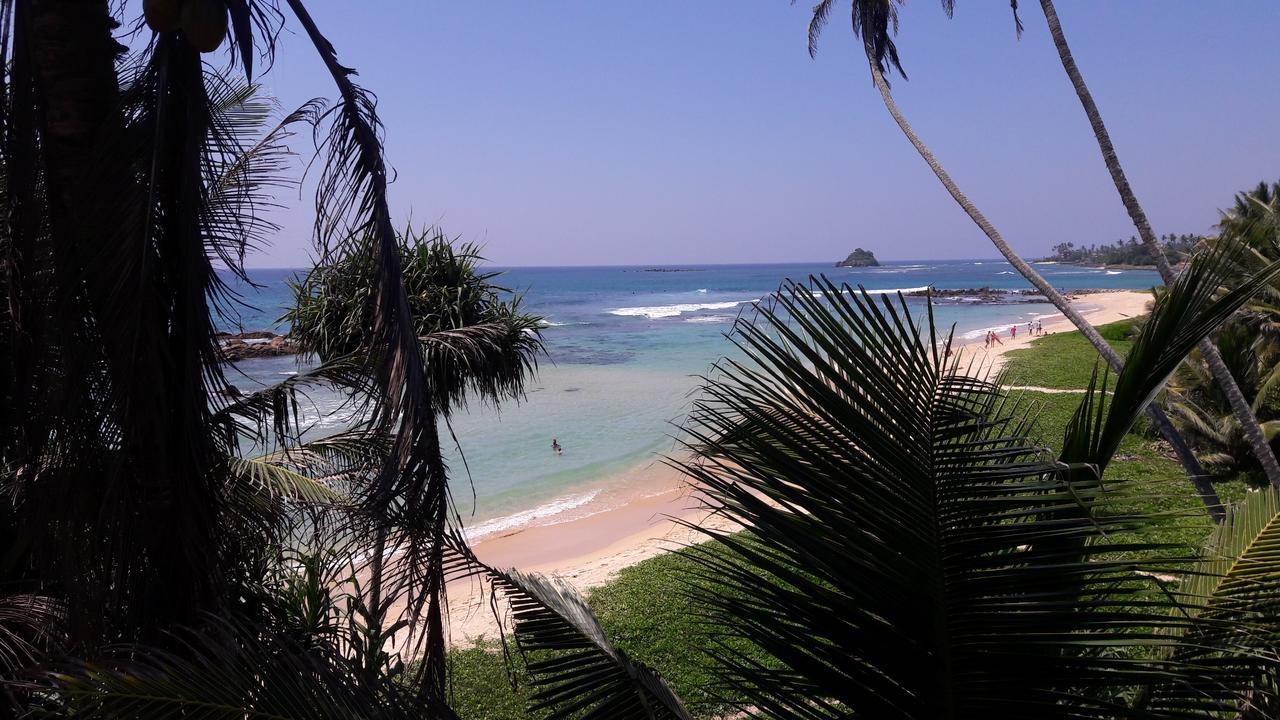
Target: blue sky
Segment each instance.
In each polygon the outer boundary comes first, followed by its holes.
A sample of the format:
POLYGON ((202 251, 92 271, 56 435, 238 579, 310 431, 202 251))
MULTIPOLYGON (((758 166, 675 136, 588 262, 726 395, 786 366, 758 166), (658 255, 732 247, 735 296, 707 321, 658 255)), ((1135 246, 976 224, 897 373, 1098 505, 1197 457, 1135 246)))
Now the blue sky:
MULTIPOLYGON (((858 245, 884 259, 992 257, 996 253, 942 189, 884 110, 841 11, 828 28, 816 61, 805 52, 808 6, 780 0, 512 1, 311 0, 311 12, 364 85, 377 94, 396 180, 392 188, 393 213, 484 243, 489 260, 504 265, 834 261, 858 245)), ((1130 0, 1123 2, 1063 2, 1057 11, 1156 233, 1205 231, 1237 190, 1280 176, 1274 43, 1280 32, 1280 4, 1267 0, 1222 3, 1130 0)), ((1019 251, 1033 256, 1062 241, 1105 242, 1133 234, 1035 3, 1023 2, 1024 36, 1016 41, 1006 0, 962 0, 950 21, 933 0, 914 0, 903 8, 898 44, 910 80, 893 82, 901 108, 954 177, 1019 251)), ((322 65, 293 23, 263 84, 288 107, 334 92, 322 65)), ((285 229, 273 244, 248 261, 256 267, 300 266, 309 262, 311 187, 277 218, 285 229)))

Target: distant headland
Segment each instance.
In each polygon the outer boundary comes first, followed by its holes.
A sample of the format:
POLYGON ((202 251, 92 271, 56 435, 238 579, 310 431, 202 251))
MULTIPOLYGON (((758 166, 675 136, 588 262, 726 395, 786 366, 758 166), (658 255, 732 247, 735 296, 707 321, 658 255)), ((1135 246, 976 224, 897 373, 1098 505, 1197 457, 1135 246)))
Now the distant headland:
POLYGON ((872 267, 880 265, 872 252, 861 248, 856 248, 843 260, 836 263, 834 267, 872 267))

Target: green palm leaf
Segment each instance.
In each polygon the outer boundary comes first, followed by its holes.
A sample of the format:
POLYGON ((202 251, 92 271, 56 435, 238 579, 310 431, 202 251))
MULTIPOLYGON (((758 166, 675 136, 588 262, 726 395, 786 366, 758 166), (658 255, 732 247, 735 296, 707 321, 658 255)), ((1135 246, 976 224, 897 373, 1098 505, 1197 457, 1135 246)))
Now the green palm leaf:
POLYGON ((527 661, 527 670, 536 691, 529 711, 556 720, 572 718, 586 720, 690 720, 691 716, 666 683, 654 670, 635 660, 613 645, 584 599, 563 580, 512 570, 498 570, 479 561, 458 533, 450 533, 448 570, 451 581, 466 577, 483 576, 494 590, 494 599, 501 595, 510 605, 514 639, 527 661))
POLYGON ((1062 461, 1069 463, 1090 463, 1102 471, 1133 423, 1199 341, 1219 326, 1280 273, 1280 262, 1269 263, 1224 293, 1219 291, 1234 274, 1243 252, 1239 246, 1221 245, 1195 256, 1188 266, 1159 298, 1125 360, 1124 368, 1118 377, 1105 416, 1100 414, 1105 399, 1093 392, 1079 410, 1064 439, 1062 461), (1095 413, 1097 422, 1090 422, 1090 416, 1095 413))
POLYGON ((1174 612, 1191 619, 1191 623, 1178 628, 1179 645, 1168 649, 1170 655, 1183 663, 1200 668, 1200 674, 1187 676, 1180 683, 1158 686, 1143 698, 1153 710, 1172 711, 1195 705, 1206 693, 1221 693, 1224 687, 1252 688, 1248 694, 1241 693, 1253 706, 1277 702, 1273 681, 1280 671, 1280 656, 1275 649, 1280 643, 1280 490, 1268 487, 1232 507, 1223 523, 1215 528, 1196 567, 1189 573, 1178 593, 1182 601, 1174 612))
MULTIPOLYGON (((728 688, 751 713, 791 717, 959 718, 1146 717, 1146 711, 1121 704, 1124 689, 1182 678, 1188 667, 1154 654, 1151 647, 1174 646, 1173 632, 1188 621, 1168 611, 1175 600, 1155 590, 1149 575, 1180 566, 1176 550, 1156 543, 1109 541, 1119 532, 1142 527, 1143 518, 1097 515, 1090 509, 1104 493, 1099 472, 1114 446, 1112 433, 1123 433, 1182 354, 1232 307, 1183 295, 1201 291, 1191 280, 1175 290, 1116 389, 1117 398, 1106 404, 1101 392, 1087 395, 1061 461, 1032 441, 1026 410, 1009 401, 996 382, 970 376, 943 358, 950 338, 937 336, 931 317, 917 326, 904 300, 876 299, 822 279, 805 286, 788 282, 754 323, 739 321, 733 338, 745 359, 722 361, 706 384, 689 429, 697 461, 682 466, 714 511, 752 530, 746 537, 707 530, 727 552, 696 551, 707 591, 695 590, 718 630, 754 643, 781 666, 767 668, 725 650, 718 655, 728 688), (1119 559, 1139 550, 1148 560, 1119 559)), ((1189 713, 1224 707, 1238 687, 1227 683, 1183 709, 1189 713)))
POLYGON ((333 720, 455 718, 447 708, 420 704, 391 679, 371 685, 344 657, 323 648, 301 648, 287 638, 266 629, 238 623, 216 622, 204 631, 185 631, 175 636, 180 651, 134 646, 118 649, 102 661, 68 663, 44 675, 49 700, 72 711, 75 717, 120 720, 131 718, 154 720, 200 717, 209 720, 276 720, 329 719, 333 720))
POLYGON ((232 458, 229 464, 230 475, 238 486, 251 494, 263 494, 270 498, 291 500, 317 504, 341 503, 343 496, 316 480, 286 466, 269 462, 261 458, 232 458))

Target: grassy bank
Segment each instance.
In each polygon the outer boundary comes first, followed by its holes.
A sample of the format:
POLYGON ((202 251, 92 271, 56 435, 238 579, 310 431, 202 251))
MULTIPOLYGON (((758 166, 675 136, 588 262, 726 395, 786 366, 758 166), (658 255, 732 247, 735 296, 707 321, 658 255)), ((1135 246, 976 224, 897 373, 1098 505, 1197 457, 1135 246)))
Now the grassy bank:
MULTIPOLYGON (((678 552, 646 560, 621 572, 616 580, 591 592, 589 599, 614 643, 634 658, 660 671, 698 718, 716 718, 725 708, 716 699, 711 656, 704 651, 715 644, 707 628, 698 621, 704 610, 688 597, 688 589, 697 583, 697 564, 678 552)), ((1161 521, 1144 533, 1145 539, 1197 546, 1210 529, 1209 521, 1184 474, 1165 444, 1140 425, 1127 437, 1106 476, 1122 490, 1109 504, 1106 511, 1120 513, 1161 513, 1161 521)), ((490 643, 453 652, 458 712, 464 720, 516 720, 530 717, 524 712, 530 694, 517 666, 514 690, 497 643, 490 643)), ((1079 390, 1087 386, 1097 354, 1079 333, 1061 333, 1036 340, 1030 347, 1012 352, 1008 380, 1012 384, 1079 390)), ((1037 439, 1049 448, 1057 448, 1082 395, 1074 393, 1049 394, 1029 391, 1020 394, 1037 418, 1037 439)), ((1102 327, 1102 333, 1123 353, 1128 349, 1137 321, 1126 321, 1102 327)), ((1243 482, 1229 481, 1218 484, 1224 500, 1236 499, 1244 494, 1243 482)))
MULTIPOLYGON (((1086 387, 1093 368, 1099 359, 1096 349, 1078 332, 1073 331, 1045 336, 1036 340, 1028 347, 1011 350, 1006 356, 1010 359, 1005 367, 1009 384, 1045 387, 1059 389, 1081 388, 1086 387)), ((1142 318, 1134 318, 1097 327, 1101 335, 1123 356, 1131 346, 1142 318)))
MULTIPOLYGON (((717 642, 699 619, 704 609, 688 597, 698 582, 698 565, 682 553, 676 552, 651 558, 621 571, 615 580, 590 592, 588 598, 611 640, 633 658, 660 671, 698 718, 716 717, 726 708, 716 698, 710 658, 705 651, 717 642)), ((450 654, 456 669, 457 712, 465 720, 523 720, 530 694, 519 659, 510 679, 498 642, 485 642, 450 654)), ((744 644, 735 644, 734 649, 751 654, 753 649, 744 644)))

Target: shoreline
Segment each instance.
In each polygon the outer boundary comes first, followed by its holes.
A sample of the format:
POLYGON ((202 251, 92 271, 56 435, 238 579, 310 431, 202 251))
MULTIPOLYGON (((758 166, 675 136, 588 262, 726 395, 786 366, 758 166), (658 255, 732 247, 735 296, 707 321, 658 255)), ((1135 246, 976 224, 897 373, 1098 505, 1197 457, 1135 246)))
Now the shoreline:
MULTIPOLYGON (((701 540, 701 534, 686 524, 727 529, 727 521, 708 516, 679 471, 657 459, 593 483, 601 491, 574 516, 559 522, 514 527, 477 539, 471 547, 481 560, 499 569, 511 568, 561 577, 582 592, 611 581, 620 570, 655 556, 701 540)), ((452 647, 468 646, 478 638, 497 639, 500 629, 490 606, 490 599, 475 581, 459 581, 448 586, 450 641, 452 647)), ((1151 299, 1150 292, 1130 291, 1077 292, 1069 295, 1095 327, 1144 314, 1151 299)), ((1009 338, 1006 327, 995 349, 984 348, 980 337, 953 346, 959 360, 969 359, 985 370, 999 370, 1007 361, 1009 351, 1027 347, 1036 337, 1020 332, 1016 338, 1009 338)), ((1046 335, 1075 329, 1063 315, 1055 314, 1040 317, 1046 335)))

